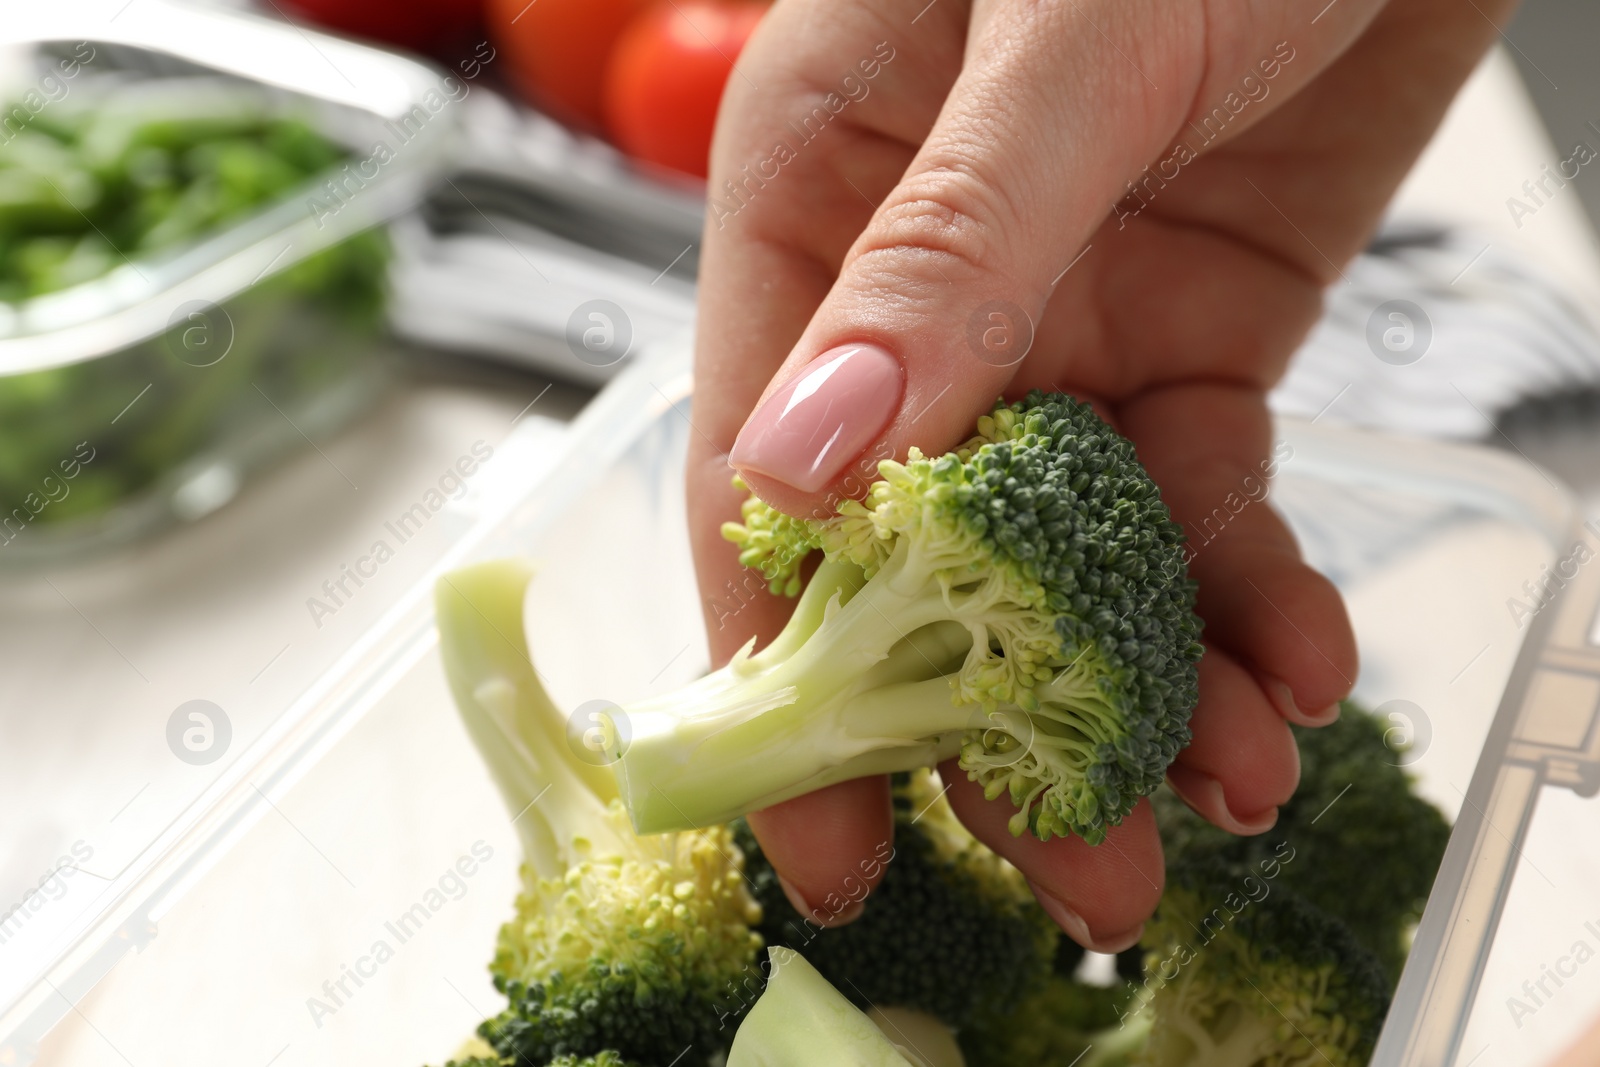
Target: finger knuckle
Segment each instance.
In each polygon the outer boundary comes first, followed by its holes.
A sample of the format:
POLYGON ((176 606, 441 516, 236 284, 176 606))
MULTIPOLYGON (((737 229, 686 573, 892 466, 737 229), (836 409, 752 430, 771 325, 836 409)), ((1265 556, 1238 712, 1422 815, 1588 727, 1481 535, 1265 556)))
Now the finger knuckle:
POLYGON ((891 200, 882 207, 876 224, 863 236, 862 255, 886 253, 934 256, 958 269, 976 274, 993 273, 1004 259, 999 236, 1009 231, 1005 224, 1008 214, 992 184, 984 179, 973 166, 949 160, 909 177, 891 200))

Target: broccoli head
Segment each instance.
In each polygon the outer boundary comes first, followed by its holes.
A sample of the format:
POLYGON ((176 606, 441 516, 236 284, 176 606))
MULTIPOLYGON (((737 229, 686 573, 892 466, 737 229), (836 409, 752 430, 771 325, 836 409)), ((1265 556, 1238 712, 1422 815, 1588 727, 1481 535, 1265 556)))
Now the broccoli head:
POLYGON ((769 950, 770 970, 765 990, 739 1026, 725 1067, 916 1067, 878 1027, 797 953, 777 946, 769 950))
POLYGON ((1407 952, 1409 935, 1420 917, 1448 841, 1451 827, 1437 808, 1414 792, 1412 776, 1399 762, 1397 750, 1388 744, 1384 722, 1348 701, 1338 721, 1320 729, 1294 729, 1301 754, 1301 781, 1293 797, 1280 808, 1278 821, 1266 835, 1237 838, 1201 819, 1165 790, 1156 795, 1156 808, 1165 850, 1171 864, 1215 858, 1237 867, 1276 871, 1276 881, 1348 925, 1361 943, 1379 959, 1391 984, 1397 981, 1407 952))
POLYGON ((1379 964, 1342 923, 1277 885, 1242 880, 1232 868, 1220 863, 1170 869, 1165 894, 1142 942, 1146 948, 1146 983, 1129 1015, 1149 1014, 1149 1036, 1135 1061, 1146 1067, 1365 1067, 1387 1011, 1389 996, 1379 964))
POLYGON ((956 819, 933 772, 920 770, 895 777, 895 839, 880 883, 868 894, 862 916, 845 927, 821 927, 793 909, 748 827, 738 822, 738 841, 747 858, 746 870, 764 914, 761 932, 767 943, 797 950, 858 1006, 900 1006, 924 1012, 959 1030, 974 1018, 1001 1010, 1044 983, 1051 969, 1060 931, 1038 905, 1020 872, 977 840, 956 819))
POLYGON ((515 560, 473 566, 442 577, 437 589, 437 613, 445 671, 467 729, 488 765, 517 826, 525 853, 515 917, 502 927, 491 971, 510 1006, 478 1031, 500 1056, 535 1065, 560 1056, 611 1056, 646 1064, 697 1063, 726 1048, 740 1005, 726 994, 757 963, 760 911, 745 883, 742 857, 726 826, 643 838, 634 833, 608 770, 582 761, 568 744, 564 719, 547 698, 526 651, 521 607, 532 569, 515 560))
POLYGON ((977 435, 949 455, 883 462, 863 501, 847 500, 826 517, 796 520, 752 499, 723 532, 778 593, 799 591, 802 562, 815 550, 824 554, 784 631, 759 653, 742 650, 729 665, 677 692, 626 707, 632 738, 614 769, 637 830, 651 832, 715 824, 840 780, 928 765, 953 756, 991 799, 1008 794, 1018 810, 1010 829, 1042 838, 1075 833, 1093 844, 1159 785, 1170 762, 1189 739, 1188 719, 1196 698, 1199 623, 1183 558, 1182 535, 1129 443, 1069 396, 1034 392, 979 419, 977 435))

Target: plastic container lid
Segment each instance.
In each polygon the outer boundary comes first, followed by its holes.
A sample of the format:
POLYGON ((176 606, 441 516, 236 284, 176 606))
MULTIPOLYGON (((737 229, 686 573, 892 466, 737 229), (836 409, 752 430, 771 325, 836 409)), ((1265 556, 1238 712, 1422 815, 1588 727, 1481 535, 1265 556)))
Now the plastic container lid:
MULTIPOLYGON (((646 350, 562 435, 521 438, 506 480, 479 499, 477 520, 210 794, 204 815, 0 1019, 0 1061, 88 1064, 219 1061, 273 1063, 442 1062, 480 1020, 502 1006, 485 973, 497 925, 510 915, 519 858, 515 834, 457 719, 432 650, 431 586, 437 572, 469 560, 521 553, 545 563, 526 608, 532 652, 555 700, 570 708, 597 697, 622 702, 684 683, 708 666, 684 523, 682 464, 691 434, 687 345, 646 350)), ((1592 793, 1600 772, 1593 719, 1600 692, 1593 628, 1600 568, 1585 567, 1525 617, 1506 606, 1582 540, 1593 550, 1597 536, 1577 525, 1572 498, 1533 467, 1488 449, 1398 440, 1298 422, 1280 425, 1280 474, 1269 493, 1245 494, 1218 513, 1205 536, 1226 538, 1229 515, 1271 503, 1288 517, 1308 554, 1347 594, 1364 658, 1356 694, 1413 741, 1405 760, 1457 826, 1373 1063, 1466 1066, 1477 1049, 1464 1043, 1486 1012, 1498 1012, 1495 926, 1530 875, 1523 848, 1553 796, 1592 793)), ((1558 1047, 1600 997, 1573 992, 1538 1009, 1543 1041, 1502 1042, 1489 1063, 1525 1062, 1543 1046, 1558 1047)), ((1593 883, 1567 878, 1563 907, 1589 908, 1593 883)))

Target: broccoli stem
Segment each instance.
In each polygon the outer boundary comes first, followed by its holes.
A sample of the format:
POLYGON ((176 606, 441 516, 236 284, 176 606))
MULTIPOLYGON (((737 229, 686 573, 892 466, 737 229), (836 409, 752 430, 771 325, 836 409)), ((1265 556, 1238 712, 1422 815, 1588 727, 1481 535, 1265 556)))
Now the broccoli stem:
POLYGON ((728 666, 675 693, 626 708, 630 741, 615 771, 638 833, 715 824, 832 783, 879 772, 912 769, 954 754, 973 711, 955 706, 946 674, 972 646, 966 629, 935 624, 951 621, 951 609, 939 585, 908 569, 909 552, 898 548, 871 582, 857 565, 825 560, 807 587, 788 626, 770 646, 752 657, 742 652, 728 666), (879 692, 884 666, 899 646, 890 670, 908 680, 879 692))
MULTIPOLYGON (((931 765, 958 753, 963 733, 972 726, 977 709, 953 704, 949 679, 940 676, 825 695, 818 704, 804 704, 793 686, 754 685, 737 690, 737 700, 720 693, 709 713, 681 716, 675 712, 686 694, 679 692, 664 704, 639 704, 626 709, 633 737, 616 769, 638 833, 651 833, 684 825, 709 826, 840 781, 931 765)), ((904 669, 925 653, 937 661, 938 643, 948 644, 950 631, 931 628, 894 655, 895 662, 880 661, 873 673, 887 667, 904 669)))
POLYGON ((1148 1042, 1152 1026, 1152 1012, 1142 1012, 1130 1019, 1125 1019, 1122 1025, 1098 1031, 1092 1035, 1090 1046, 1075 1067, 1126 1067, 1135 1061, 1148 1042))
POLYGON ((728 666, 668 696, 627 707, 629 743, 614 770, 636 830, 642 834, 720 823, 827 785, 863 776, 928 766, 960 753, 966 766, 1018 772, 985 785, 991 799, 1026 780, 1033 792, 1015 796, 1021 827, 1044 783, 1082 774, 1095 762, 1098 747, 1117 738, 1121 721, 1095 683, 1105 673, 1090 649, 1033 691, 1030 710, 1009 704, 990 708, 987 718, 953 689, 952 680, 978 649, 988 653, 992 590, 960 591, 926 572, 931 560, 906 538, 869 582, 855 563, 825 560, 805 590, 788 625, 772 643, 754 656, 742 651, 728 666))
MULTIPOLYGON (((1264 1050, 1278 1046, 1272 1025, 1259 1014, 1245 1009, 1237 1003, 1225 1004, 1216 1017, 1203 1022, 1192 1014, 1195 1009, 1211 1010, 1204 997, 1191 989, 1193 979, 1180 979, 1180 988, 1172 993, 1172 1003, 1156 1011, 1146 1010, 1138 1013, 1140 1018, 1147 1018, 1143 1028, 1150 1033, 1146 1059, 1155 1067, 1233 1067, 1256 1062, 1264 1050), (1158 1026, 1149 1018, 1160 1015, 1158 1026)), ((1318 1057, 1314 1048, 1308 1054, 1313 1061, 1318 1057)), ((1137 1017, 1128 1028, 1133 1029, 1138 1022, 1137 1017)))
POLYGON ((798 952, 776 946, 769 950, 770 974, 766 988, 739 1028, 727 1059, 728 1067, 910 1067, 910 1062, 864 1013, 824 979, 798 952))
POLYGON ((559 878, 581 855, 632 855, 637 848, 606 819, 607 803, 618 795, 615 780, 607 769, 566 758, 559 746, 566 745, 565 718, 548 697, 529 658, 523 620, 523 601, 534 568, 524 560, 506 559, 469 567, 441 578, 436 588, 436 613, 446 674, 469 735, 487 763, 521 837, 526 862, 538 878, 559 878))

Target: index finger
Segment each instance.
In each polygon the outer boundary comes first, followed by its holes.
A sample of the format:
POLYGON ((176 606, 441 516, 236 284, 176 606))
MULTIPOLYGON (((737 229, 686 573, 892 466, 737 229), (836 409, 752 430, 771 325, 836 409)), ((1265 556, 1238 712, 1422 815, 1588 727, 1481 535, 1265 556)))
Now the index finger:
POLYGON ((941 1, 916 22, 918 48, 882 49, 890 27, 908 25, 915 11, 886 14, 887 0, 831 6, 823 19, 815 3, 778 4, 770 11, 742 54, 728 87, 714 147, 700 271, 694 424, 687 471, 690 532, 714 664, 723 662, 752 635, 766 641, 780 628, 790 606, 764 592, 759 578, 745 572, 718 532, 722 523, 736 518, 743 494, 732 489, 726 457, 740 429, 830 290, 849 247, 870 221, 876 201, 890 190, 911 160, 960 68, 967 7, 961 0, 941 1))

